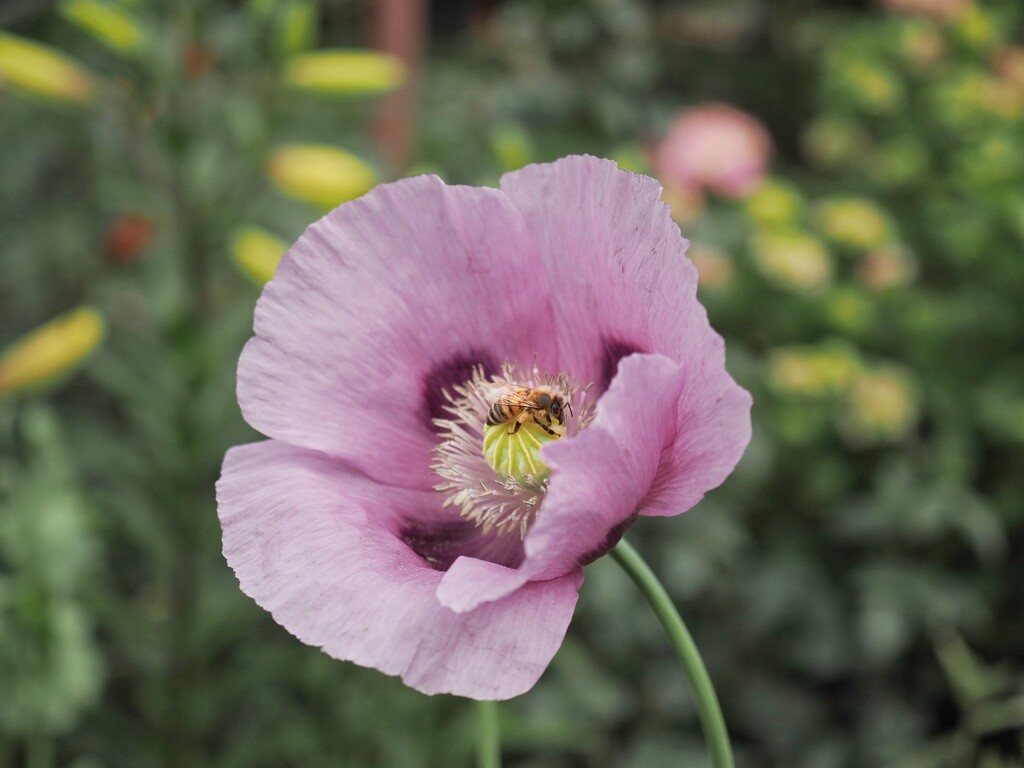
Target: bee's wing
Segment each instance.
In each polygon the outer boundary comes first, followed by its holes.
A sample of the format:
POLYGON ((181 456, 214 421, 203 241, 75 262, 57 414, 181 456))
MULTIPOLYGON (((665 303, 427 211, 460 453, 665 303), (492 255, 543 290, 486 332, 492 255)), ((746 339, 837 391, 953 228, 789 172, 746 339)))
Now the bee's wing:
POLYGON ((517 386, 507 385, 496 385, 485 393, 485 399, 492 405, 500 402, 504 405, 535 409, 536 405, 521 393, 530 391, 517 386))

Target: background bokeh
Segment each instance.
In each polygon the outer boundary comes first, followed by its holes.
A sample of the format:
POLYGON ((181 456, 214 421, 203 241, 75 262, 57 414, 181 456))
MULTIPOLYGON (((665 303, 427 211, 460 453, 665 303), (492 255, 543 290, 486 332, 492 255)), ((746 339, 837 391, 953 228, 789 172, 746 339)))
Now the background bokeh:
MULTIPOLYGON (((468 700, 418 695, 394 679, 328 658, 295 640, 242 594, 222 557, 212 488, 226 447, 259 437, 242 422, 234 397, 235 366, 259 291, 284 247, 326 209, 384 179, 432 170, 451 182, 492 185, 505 170, 579 151, 616 158, 622 167, 659 175, 701 274, 701 297, 728 343, 730 371, 755 395, 753 444, 732 478, 681 519, 639 521, 629 536, 663 578, 697 638, 719 692, 741 766, 1003 768, 1024 763, 1024 11, 1018 1, 891 0, 885 5, 784 0, 463 0, 456 2, 261 0, 23 0, 0 4, 0 345, 0 461, 0 767, 471 766, 476 711, 468 700), (379 46, 398 58, 350 53, 379 46)), ((518 766, 649 768, 707 765, 693 703, 664 636, 628 578, 607 558, 588 568, 579 608, 563 647, 535 690, 500 707, 506 764, 518 766)))

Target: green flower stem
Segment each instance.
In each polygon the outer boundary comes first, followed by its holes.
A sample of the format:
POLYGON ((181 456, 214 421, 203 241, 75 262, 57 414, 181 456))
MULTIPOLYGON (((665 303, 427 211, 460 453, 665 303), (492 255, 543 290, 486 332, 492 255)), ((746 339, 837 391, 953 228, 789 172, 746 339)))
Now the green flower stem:
POLYGON ((497 703, 493 701, 478 701, 479 720, 477 750, 477 760, 478 768, 501 768, 501 753, 497 703))
POLYGON ((696 700, 698 711, 714 768, 733 768, 734 762, 727 731, 715 691, 696 646, 681 617, 665 589, 653 572, 633 547, 624 538, 611 551, 612 555, 635 582, 651 606, 675 647, 696 700))
POLYGON ((51 737, 43 735, 34 735, 29 737, 26 746, 25 764, 27 768, 51 768, 55 765, 54 744, 51 737))

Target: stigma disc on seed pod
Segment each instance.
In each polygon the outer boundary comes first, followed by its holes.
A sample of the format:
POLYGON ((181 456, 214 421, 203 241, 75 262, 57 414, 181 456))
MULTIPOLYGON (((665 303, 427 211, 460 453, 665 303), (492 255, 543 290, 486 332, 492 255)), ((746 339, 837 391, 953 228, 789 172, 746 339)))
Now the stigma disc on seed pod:
POLYGON ((522 485, 534 485, 550 476, 551 470, 540 458, 540 448, 545 444, 559 438, 558 434, 550 434, 537 424, 529 421, 520 426, 517 431, 511 432, 507 423, 484 427, 484 454, 488 463, 499 475, 509 477, 522 485))

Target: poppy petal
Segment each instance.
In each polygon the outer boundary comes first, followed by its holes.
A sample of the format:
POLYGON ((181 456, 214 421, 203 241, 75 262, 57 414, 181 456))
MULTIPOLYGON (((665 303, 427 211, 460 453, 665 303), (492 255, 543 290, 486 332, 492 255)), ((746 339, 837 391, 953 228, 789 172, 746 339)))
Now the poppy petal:
POLYGON ((439 603, 434 595, 443 573, 430 567, 397 536, 394 528, 410 508, 432 503, 430 493, 384 486, 324 455, 271 440, 230 449, 218 485, 218 508, 224 532, 224 554, 246 592, 301 641, 321 648, 330 655, 402 677, 405 683, 425 693, 453 693, 480 699, 506 699, 531 689, 560 646, 576 603, 581 574, 577 572, 556 580, 527 584, 508 596, 465 613, 455 613, 439 603))

